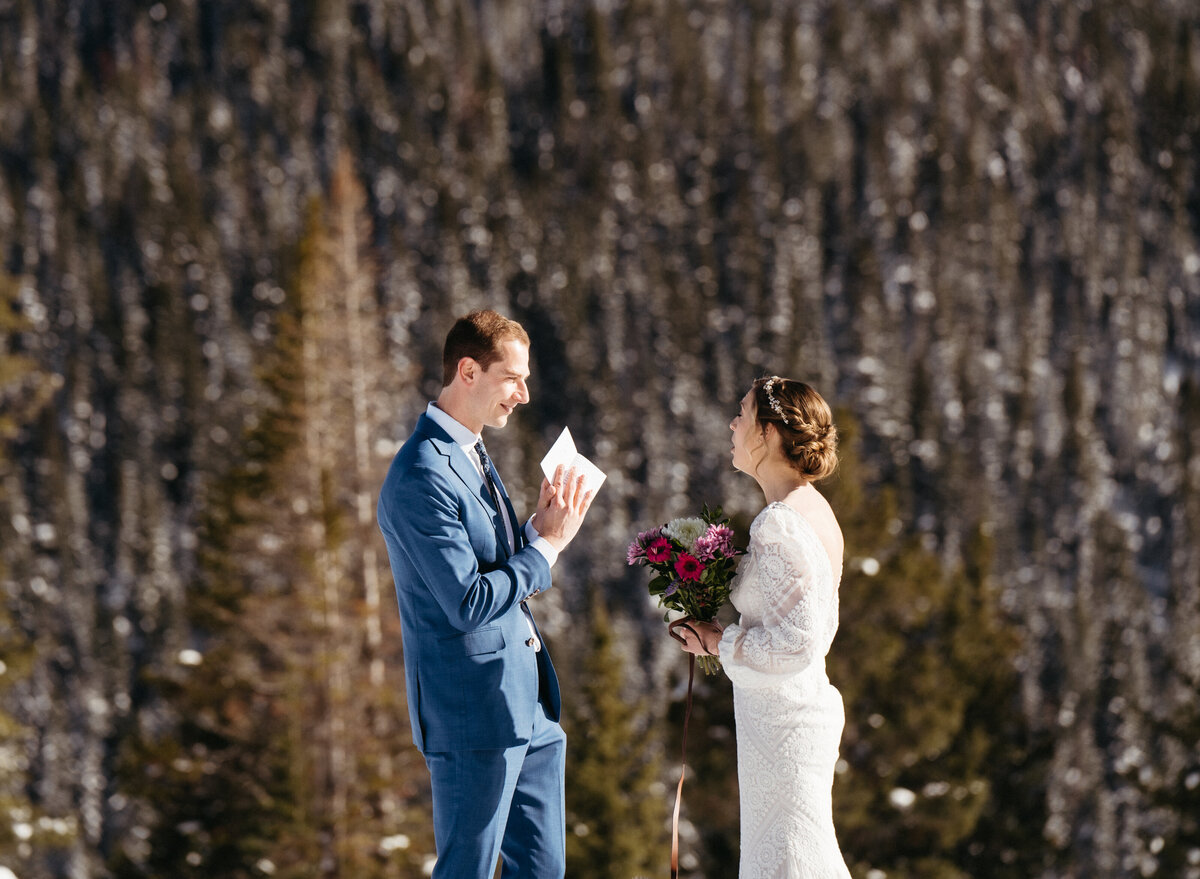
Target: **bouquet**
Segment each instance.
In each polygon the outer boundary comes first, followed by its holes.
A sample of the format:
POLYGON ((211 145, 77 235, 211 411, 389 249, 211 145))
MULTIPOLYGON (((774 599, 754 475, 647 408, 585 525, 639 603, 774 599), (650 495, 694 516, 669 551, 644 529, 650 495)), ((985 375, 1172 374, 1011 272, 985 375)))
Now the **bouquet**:
MULTIPOLYGON (((664 621, 675 611, 702 622, 712 622, 719 610, 728 600, 740 550, 733 545, 734 534, 720 507, 710 510, 705 504, 700 517, 677 518, 658 528, 639 533, 627 550, 628 565, 646 565, 655 573, 648 585, 649 594, 658 598, 659 606, 667 609, 664 621)), ((697 656, 698 663, 708 675, 721 669, 716 656, 697 656)))

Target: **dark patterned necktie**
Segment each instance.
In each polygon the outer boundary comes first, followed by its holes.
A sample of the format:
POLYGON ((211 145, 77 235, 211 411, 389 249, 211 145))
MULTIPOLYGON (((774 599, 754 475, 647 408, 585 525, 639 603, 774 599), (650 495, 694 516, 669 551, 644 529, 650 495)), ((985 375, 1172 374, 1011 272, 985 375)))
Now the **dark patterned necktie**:
POLYGON ((480 460, 486 484, 498 511, 504 514, 505 509, 500 496, 494 471, 491 460, 487 453, 482 440, 478 440, 474 447, 480 460))
MULTIPOLYGON (((480 461, 486 484, 496 506, 506 525, 506 531, 514 529, 506 535, 509 542, 510 552, 514 548, 511 542, 516 540, 516 533, 515 526, 509 516, 500 494, 494 469, 482 441, 478 440, 474 447, 480 461)), ((521 607, 528 621, 531 637, 524 643, 539 652, 542 648, 540 639, 537 633, 531 612, 523 599, 521 607)))

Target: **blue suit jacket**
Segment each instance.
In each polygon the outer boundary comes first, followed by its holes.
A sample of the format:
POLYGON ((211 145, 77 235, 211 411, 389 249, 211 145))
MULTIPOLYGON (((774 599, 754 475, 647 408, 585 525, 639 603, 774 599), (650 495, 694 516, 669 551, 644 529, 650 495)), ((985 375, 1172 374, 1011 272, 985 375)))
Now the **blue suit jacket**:
POLYGON ((501 494, 517 533, 517 551, 510 555, 503 521, 479 472, 451 437, 431 419, 422 414, 413 433, 394 458, 382 488, 377 507, 378 522, 386 542, 401 616, 407 697, 414 743, 422 751, 505 748, 528 741, 539 696, 556 721, 561 707, 557 678, 544 643, 539 653, 527 644, 531 634, 520 601, 551 586, 550 568, 543 555, 526 543, 502 485, 501 494))

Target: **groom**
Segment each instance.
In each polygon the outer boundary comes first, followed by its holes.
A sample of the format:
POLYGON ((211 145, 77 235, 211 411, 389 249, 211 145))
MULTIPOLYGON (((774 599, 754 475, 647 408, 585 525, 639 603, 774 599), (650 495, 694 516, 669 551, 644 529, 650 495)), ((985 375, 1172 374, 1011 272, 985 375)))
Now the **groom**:
POLYGON ((376 514, 387 546, 401 616, 407 697, 414 742, 423 755, 431 776, 437 857, 433 879, 492 879, 498 856, 503 860, 502 878, 561 879, 565 871, 564 734, 559 724, 560 698, 556 672, 525 600, 551 587, 551 566, 577 533, 592 499, 582 488, 583 478, 557 471, 553 483, 543 480, 535 514, 522 528, 480 438, 482 427, 503 428, 516 406, 527 402, 529 339, 521 325, 489 310, 460 317, 447 336, 443 354, 443 387, 393 460, 381 491, 376 514))

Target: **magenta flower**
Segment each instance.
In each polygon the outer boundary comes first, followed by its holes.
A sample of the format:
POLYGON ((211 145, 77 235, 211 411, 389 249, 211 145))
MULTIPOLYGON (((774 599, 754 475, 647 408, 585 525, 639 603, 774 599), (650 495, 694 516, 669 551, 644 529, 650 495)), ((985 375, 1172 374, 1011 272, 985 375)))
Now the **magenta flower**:
POLYGON ((658 537, 647 546, 645 553, 647 560, 652 563, 667 561, 670 558, 672 546, 669 540, 662 537, 658 537))
POLYGON ((627 550, 627 564, 631 565, 642 564, 647 561, 646 552, 649 545, 656 539, 662 536, 662 526, 641 532, 637 536, 635 540, 631 542, 627 550))
POLYGON ((676 571, 682 579, 696 581, 700 580, 706 567, 696 558, 686 553, 681 553, 674 566, 676 571))

